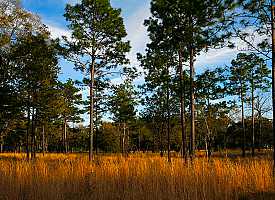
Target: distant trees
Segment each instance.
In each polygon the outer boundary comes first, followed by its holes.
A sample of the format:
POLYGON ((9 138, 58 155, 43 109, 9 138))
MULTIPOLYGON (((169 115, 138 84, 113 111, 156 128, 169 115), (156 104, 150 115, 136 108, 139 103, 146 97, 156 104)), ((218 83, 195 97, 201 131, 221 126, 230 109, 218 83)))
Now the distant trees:
POLYGON ((270 75, 270 71, 267 67, 264 60, 254 54, 248 54, 240 53, 235 60, 232 61, 232 65, 230 68, 229 82, 231 93, 239 96, 241 103, 241 117, 243 133, 243 146, 242 148, 243 152, 243 156, 245 156, 246 135, 245 128, 245 115, 244 104, 247 100, 246 99, 246 95, 250 93, 250 99, 252 111, 252 155, 254 155, 254 143, 255 137, 254 124, 255 94, 256 90, 260 90, 262 92, 266 91, 270 86, 271 82, 270 75))
POLYGON ((225 127, 231 123, 231 119, 227 116, 231 109, 230 102, 228 102, 223 98, 226 96, 227 88, 226 81, 226 77, 224 73, 226 69, 219 67, 213 70, 207 70, 200 74, 196 76, 195 87, 195 94, 197 98, 197 117, 199 121, 201 131, 204 130, 205 144, 205 148, 207 152, 208 157, 211 157, 211 152, 212 146, 218 136, 222 131, 221 127, 225 127))

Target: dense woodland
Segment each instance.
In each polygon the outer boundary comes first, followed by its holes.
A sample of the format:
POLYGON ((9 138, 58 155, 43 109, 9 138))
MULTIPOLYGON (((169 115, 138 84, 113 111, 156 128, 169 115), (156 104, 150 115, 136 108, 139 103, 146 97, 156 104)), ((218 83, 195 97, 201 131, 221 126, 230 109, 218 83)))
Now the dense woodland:
POLYGON ((196 150, 205 150, 209 157, 213 151, 221 151, 225 149, 242 149, 242 155, 252 155, 265 148, 271 148, 273 134, 272 130, 271 65, 271 0, 151 0, 151 17, 144 21, 150 39, 145 52, 137 55, 139 66, 133 66, 126 55, 131 50, 131 43, 125 39, 127 35, 120 9, 112 8, 109 0, 84 0, 74 5, 67 5, 64 14, 71 32, 71 37, 52 39, 49 30, 41 21, 39 17, 27 11, 16 0, 1 0, 0 6, 0 152, 26 152, 27 158, 35 158, 37 152, 89 152, 90 161, 95 154, 105 152, 119 152, 126 154, 137 151, 158 152, 171 158, 170 151, 181 153, 183 157, 194 156, 196 150), (229 65, 212 67, 201 66, 208 70, 196 72, 195 63, 198 56, 212 49, 218 49, 222 51, 226 48, 236 49, 241 41, 245 46, 229 65), (65 83, 59 80, 62 58, 74 64, 76 70, 82 71, 86 76, 83 80, 73 80, 69 77, 65 83), (112 84, 112 73, 122 77, 124 83, 112 84), (145 78, 144 85, 134 85, 132 81, 141 76, 145 78), (88 88, 89 92, 88 98, 81 94, 88 88), (110 121, 105 121, 106 116, 110 116, 110 121))

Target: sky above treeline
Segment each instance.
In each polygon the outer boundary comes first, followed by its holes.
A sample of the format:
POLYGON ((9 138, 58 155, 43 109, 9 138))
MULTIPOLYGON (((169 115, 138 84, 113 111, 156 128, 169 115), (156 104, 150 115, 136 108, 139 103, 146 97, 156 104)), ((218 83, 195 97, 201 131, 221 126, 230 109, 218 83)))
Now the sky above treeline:
MULTIPOLYGON (((131 62, 131 65, 138 66, 138 63, 136 59, 136 55, 138 52, 145 53, 146 44, 149 42, 146 29, 143 25, 144 20, 150 17, 150 0, 110 0, 113 7, 122 9, 122 14, 128 35, 127 38, 131 43, 132 48, 128 56, 131 62)), ((74 4, 80 1, 78 0, 22 0, 22 7, 29 11, 40 16, 43 23, 47 25, 51 33, 53 38, 57 38, 63 35, 69 36, 70 32, 67 28, 67 23, 63 15, 66 4, 74 4)), ((227 48, 216 50, 211 50, 207 53, 203 52, 197 57, 195 65, 198 74, 208 68, 213 68, 217 66, 222 66, 226 64, 228 65, 233 58, 237 55, 239 49, 241 49, 242 44, 240 43, 238 49, 231 49, 227 48)), ((60 61, 61 73, 59 78, 62 82, 70 78, 77 80, 82 80, 83 76, 80 72, 76 72, 73 68, 73 65, 63 60, 60 61)), ((112 81, 115 83, 121 83, 121 77, 113 77, 112 81)), ((141 76, 133 83, 138 84, 143 84, 143 77, 141 76)))
MULTIPOLYGON (((146 44, 150 42, 146 28, 143 24, 145 19, 150 18, 150 4, 151 0, 110 0, 112 6, 116 8, 121 8, 122 12, 122 15, 128 36, 127 37, 131 44, 131 52, 126 56, 130 59, 131 65, 137 67, 140 73, 142 71, 136 58, 136 53, 144 53, 146 48, 146 44)), ((22 6, 25 9, 40 16, 41 20, 49 29, 53 38, 61 38, 61 35, 70 36, 70 31, 67 27, 68 24, 63 16, 66 4, 74 4, 81 1, 79 0, 21 0, 22 6)), ((218 49, 211 49, 207 52, 201 52, 199 56, 196 57, 195 68, 197 75, 208 69, 212 69, 219 66, 230 66, 231 60, 236 58, 237 54, 247 48, 245 44, 235 39, 233 40, 236 45, 235 49, 226 48, 218 49)), ((76 72, 73 68, 73 64, 61 59, 60 61, 61 73, 59 77, 60 81, 65 81, 70 78, 74 80, 82 80, 85 76, 80 72, 76 72)), ((118 84, 124 82, 120 76, 115 76, 111 78, 112 84, 118 84)), ((142 75, 134 81, 134 85, 140 85, 144 83, 144 76, 142 75)), ((88 97, 88 88, 82 90, 83 99, 88 97)), ((87 125, 88 122, 88 117, 85 113, 84 118, 87 125)), ((106 115, 105 118, 106 121, 110 116, 106 115)))

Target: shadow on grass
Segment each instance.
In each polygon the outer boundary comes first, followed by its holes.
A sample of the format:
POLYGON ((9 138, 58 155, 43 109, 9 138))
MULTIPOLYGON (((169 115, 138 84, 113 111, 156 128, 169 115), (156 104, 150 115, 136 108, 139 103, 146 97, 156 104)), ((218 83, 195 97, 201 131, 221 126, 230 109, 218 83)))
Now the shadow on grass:
POLYGON ((256 193, 244 194, 239 197, 239 200, 274 200, 275 198, 275 192, 258 192, 256 193))

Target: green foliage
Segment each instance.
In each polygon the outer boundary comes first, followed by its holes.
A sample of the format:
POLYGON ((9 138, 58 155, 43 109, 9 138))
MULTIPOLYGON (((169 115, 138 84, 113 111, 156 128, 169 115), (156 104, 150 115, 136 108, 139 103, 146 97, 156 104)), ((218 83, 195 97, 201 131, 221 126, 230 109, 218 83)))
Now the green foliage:
POLYGON ((110 110, 113 115, 114 115, 113 119, 115 122, 124 123, 131 123, 135 119, 136 113, 135 107, 137 104, 136 96, 137 94, 131 81, 130 80, 126 80, 125 82, 117 86, 113 86, 113 94, 110 98, 110 102, 109 102, 111 110, 110 110))
POLYGON ((67 42, 68 48, 65 52, 66 58, 74 61, 77 69, 85 70, 85 69, 89 70, 92 63, 89 61, 83 63, 73 59, 76 56, 88 56, 96 62, 96 72, 102 68, 106 68, 109 69, 118 65, 116 64, 126 64, 129 62, 125 57, 125 53, 130 51, 129 41, 125 42, 122 40, 127 36, 125 29, 120 9, 113 9, 110 4, 109 0, 84 0, 80 3, 73 6, 67 4, 64 16, 69 23, 69 27, 72 31, 72 38, 65 38, 67 42))
POLYGON ((268 59, 271 59, 270 53, 271 51, 271 14, 270 10, 271 6, 271 0, 229 0, 225 14, 222 23, 221 29, 224 33, 224 37, 228 39, 231 47, 236 47, 249 52, 253 52, 262 56, 268 59), (236 43, 237 40, 230 40, 232 38, 237 38, 244 42, 248 47, 238 47, 236 43))

